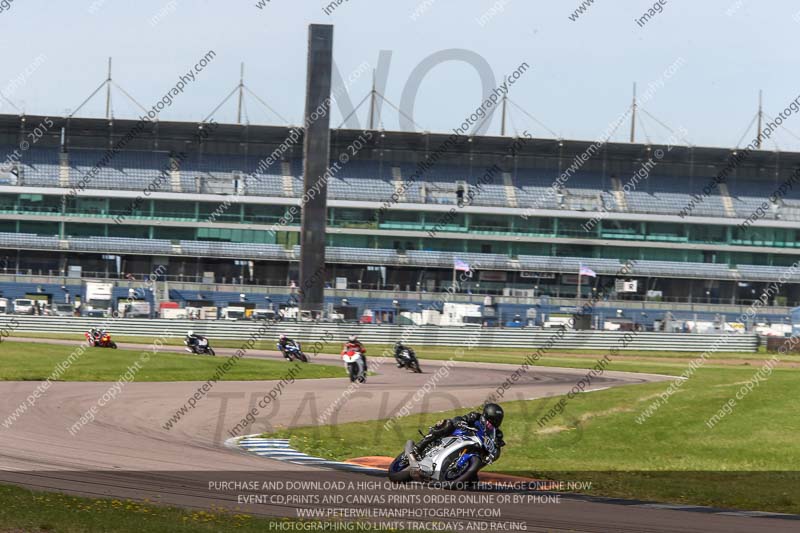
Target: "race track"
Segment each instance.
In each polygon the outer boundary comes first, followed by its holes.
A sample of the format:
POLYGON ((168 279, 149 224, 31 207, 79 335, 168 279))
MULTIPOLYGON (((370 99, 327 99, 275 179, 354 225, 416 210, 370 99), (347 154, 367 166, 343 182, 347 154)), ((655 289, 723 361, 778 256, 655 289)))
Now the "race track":
MULTIPOLYGON (((309 506, 292 503, 236 504, 236 490, 209 490, 208 481, 244 479, 275 480, 375 480, 366 476, 280 462, 236 452, 222 446, 230 431, 256 402, 276 386, 277 382, 217 382, 204 398, 168 430, 163 426, 202 384, 189 382, 127 383, 118 399, 104 406, 92 421, 73 434, 67 429, 92 407, 109 388, 109 383, 55 383, 33 406, 8 428, 0 427, 0 481, 42 489, 63 490, 82 495, 137 499, 190 507, 207 508, 213 505, 234 507, 255 515, 297 517, 297 509, 309 506)), ((618 505, 563 498, 559 504, 501 505, 503 520, 527 524, 527 531, 612 531, 635 532, 682 531, 710 532, 795 531, 798 522, 618 505)), ((414 375, 387 362, 349 399, 332 419, 338 422, 370 420, 389 417, 437 372, 444 363, 424 360, 424 374, 414 375)), ((240 433, 257 433, 279 426, 313 425, 328 406, 338 403, 349 381, 344 379, 298 380, 283 389, 279 399, 261 412, 256 422, 240 433)), ((413 413, 447 410, 477 405, 517 368, 512 365, 457 363, 437 384, 436 391, 410 406, 413 413)), ((566 393, 587 371, 541 367, 524 375, 506 396, 506 400, 528 399, 566 393)), ((4 421, 36 387, 36 382, 0 382, 0 416, 4 421)), ((588 390, 668 379, 655 375, 608 372, 594 380, 588 390)), ((278 358, 271 352, 257 352, 247 356, 278 358)), ((338 361, 335 356, 319 356, 319 361, 338 361)), ((219 349, 220 356, 234 351, 219 349)), ((137 345, 122 345, 127 348, 142 349, 137 345)), ((419 488, 421 494, 433 490, 419 488)))

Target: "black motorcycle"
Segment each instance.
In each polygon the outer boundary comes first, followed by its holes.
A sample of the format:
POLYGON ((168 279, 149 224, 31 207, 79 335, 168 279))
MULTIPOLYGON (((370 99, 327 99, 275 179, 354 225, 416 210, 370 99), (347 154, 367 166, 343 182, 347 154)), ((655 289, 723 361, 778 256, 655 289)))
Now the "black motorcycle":
POLYGON ((415 353, 411 349, 403 347, 400 351, 397 358, 399 363, 404 368, 411 370, 416 373, 420 373, 422 372, 417 358, 415 353))
POLYGON ((185 339, 184 342, 187 347, 187 350, 193 354, 200 355, 207 355, 214 356, 216 355, 214 351, 210 346, 207 340, 201 344, 200 342, 196 342, 190 343, 188 339, 185 339))

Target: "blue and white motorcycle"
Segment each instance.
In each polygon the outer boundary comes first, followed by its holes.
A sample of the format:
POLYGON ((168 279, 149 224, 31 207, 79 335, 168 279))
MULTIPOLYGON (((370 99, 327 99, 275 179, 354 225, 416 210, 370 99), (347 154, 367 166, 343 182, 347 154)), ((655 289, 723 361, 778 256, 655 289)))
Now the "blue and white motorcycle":
MULTIPOLYGON (((297 360, 306 363, 310 362, 307 356, 301 349, 300 343, 294 342, 290 342, 284 348, 286 356, 291 360, 297 360)), ((278 345, 279 350, 281 345, 278 345)))
POLYGON ((388 468, 388 478, 394 482, 406 482, 410 481, 435 482, 446 484, 457 484, 477 481, 478 470, 500 458, 500 449, 496 442, 496 432, 494 427, 486 428, 481 422, 477 422, 475 427, 464 424, 459 425, 451 434, 433 442, 421 453, 422 457, 417 461, 411 453, 414 443, 411 439, 406 443, 405 451, 395 458, 388 468))

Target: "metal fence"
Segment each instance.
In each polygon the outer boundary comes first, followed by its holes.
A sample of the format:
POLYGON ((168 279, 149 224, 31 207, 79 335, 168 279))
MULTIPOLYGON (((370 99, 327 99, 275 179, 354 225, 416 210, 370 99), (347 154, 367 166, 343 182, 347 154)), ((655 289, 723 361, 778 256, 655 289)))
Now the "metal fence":
MULTIPOLYGON (((213 339, 247 339, 262 329, 261 338, 265 340, 275 339, 282 333, 305 342, 325 339, 344 342, 350 334, 357 334, 362 341, 369 344, 390 344, 403 337, 412 345, 536 348, 552 345, 552 349, 576 349, 607 350, 615 347, 624 350, 647 350, 701 352, 709 348, 719 339, 720 335, 649 332, 628 333, 628 339, 623 343, 626 334, 621 332, 593 331, 566 331, 561 338, 557 329, 501 329, 472 326, 456 327, 344 324, 338 323, 284 322, 273 324, 249 321, 213 321, 126 319, 103 319, 60 317, 40 317, 0 315, 0 329, 11 329, 17 332, 75 333, 77 341, 88 328, 104 325, 114 335, 153 337, 160 335, 182 337, 189 329, 213 339)), ((725 335, 718 351, 745 352, 756 352, 758 347, 758 336, 754 334, 733 333, 725 335)))

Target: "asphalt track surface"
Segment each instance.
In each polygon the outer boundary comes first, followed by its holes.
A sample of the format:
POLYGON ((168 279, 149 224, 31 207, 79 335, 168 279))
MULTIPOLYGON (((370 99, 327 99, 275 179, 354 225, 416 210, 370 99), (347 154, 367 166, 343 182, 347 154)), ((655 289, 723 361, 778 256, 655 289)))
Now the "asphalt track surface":
MULTIPOLYGON (((208 481, 260 480, 292 482, 297 480, 375 481, 369 476, 274 461, 224 448, 223 441, 231 436, 228 432, 277 382, 221 382, 169 431, 164 424, 202 384, 197 382, 127 383, 118 399, 103 406, 92 421, 72 436, 68 429, 109 389, 109 383, 83 382, 57 382, 9 428, 0 426, 0 481, 37 489, 62 491, 84 496, 127 498, 192 508, 227 507, 254 515, 297 517, 298 510, 309 504, 287 503, 237 504, 238 490, 209 489, 208 481)), ((566 499, 557 504, 498 504, 504 522, 525 523, 528 531, 647 532, 708 532, 797 531, 797 521, 697 513, 566 499)), ((424 374, 412 374, 386 361, 342 406, 331 422, 364 421, 393 416, 445 363, 422 360, 424 374)), ((276 426, 315 425, 318 415, 341 398, 350 381, 343 379, 297 380, 241 434, 258 433, 276 426)), ((449 374, 437 381, 436 392, 411 405, 411 413, 440 411, 477 405, 505 379, 517 366, 461 362, 449 369, 449 374)), ((522 377, 506 396, 506 400, 529 399, 568 392, 587 370, 538 367, 522 377)), ((0 382, 0 419, 4 420, 36 387, 37 382, 0 382)), ((593 381, 589 390, 669 379, 656 375, 608 372, 593 381)), ((248 356, 278 359, 278 353, 253 351, 248 356)), ((339 362, 336 356, 319 355, 316 362, 339 362)), ((446 492, 420 487, 411 491, 420 494, 446 492)), ((219 356, 232 354, 234 349, 218 349, 219 356)), ((123 344, 119 347, 140 350, 143 346, 123 344)), ((33 339, 30 342, 74 343, 33 339)), ((490 523, 498 520, 475 518, 490 523)))

